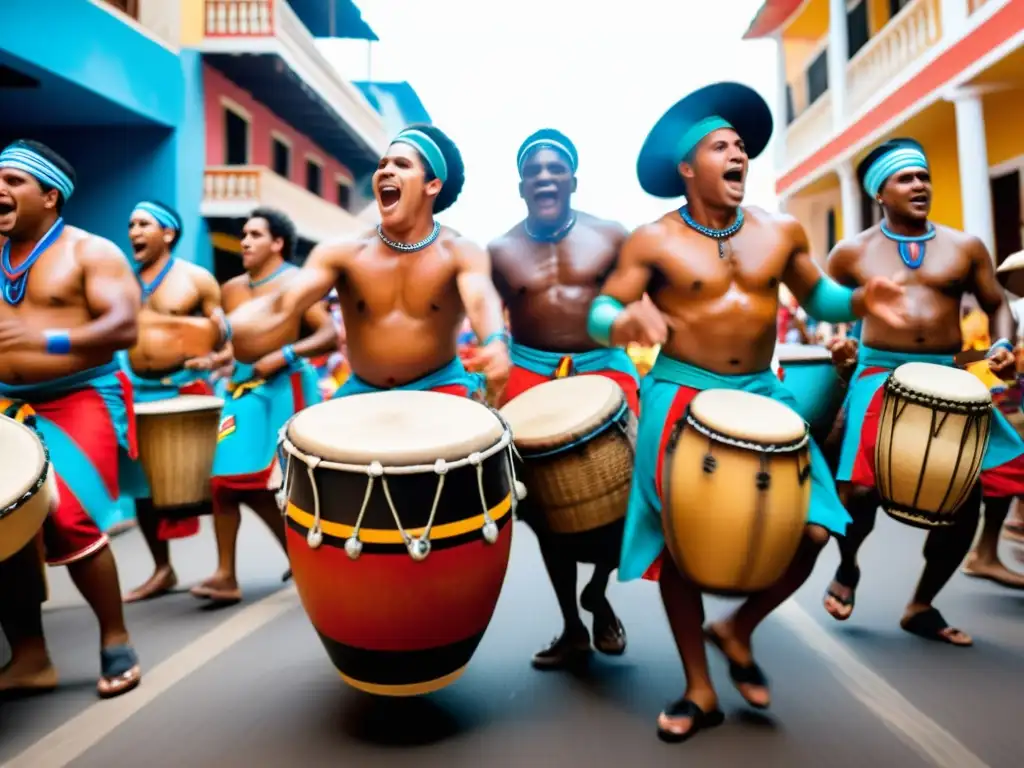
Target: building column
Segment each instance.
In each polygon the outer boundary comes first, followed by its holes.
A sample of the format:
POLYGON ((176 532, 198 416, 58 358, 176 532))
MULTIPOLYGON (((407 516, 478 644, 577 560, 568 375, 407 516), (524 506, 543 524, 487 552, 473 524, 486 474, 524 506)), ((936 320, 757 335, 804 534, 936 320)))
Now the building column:
POLYGON ((942 37, 946 41, 958 39, 962 34, 968 18, 968 0, 940 0, 940 18, 942 37))
POLYGON ((828 80, 834 132, 841 131, 845 124, 846 112, 846 71, 848 60, 848 40, 846 0, 829 0, 829 33, 827 57, 828 80))
POLYGON ((863 230, 861 196, 859 182, 852 162, 848 160, 843 162, 837 170, 840 182, 843 225, 843 231, 838 235, 842 239, 852 238, 863 230))
POLYGON ((774 117, 774 142, 775 164, 777 172, 781 174, 786 165, 787 151, 788 114, 787 90, 788 82, 786 68, 785 55, 781 32, 776 32, 774 36, 777 46, 776 58, 777 80, 777 93, 774 117))
POLYGON ((992 202, 983 105, 981 92, 966 89, 952 94, 949 98, 955 105, 957 145, 964 231, 979 238, 991 254, 995 254, 995 240, 992 202))

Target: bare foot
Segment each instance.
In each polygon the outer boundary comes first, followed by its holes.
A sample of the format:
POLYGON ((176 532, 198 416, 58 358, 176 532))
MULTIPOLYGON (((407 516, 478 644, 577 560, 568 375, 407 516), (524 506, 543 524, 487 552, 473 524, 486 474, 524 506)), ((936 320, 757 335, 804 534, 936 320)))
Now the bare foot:
POLYGON ((129 603, 156 598, 165 595, 175 588, 178 583, 176 574, 171 566, 159 567, 144 584, 130 591, 123 599, 124 603, 129 603))
POLYGON ((736 689, 751 706, 760 709, 766 709, 772 702, 767 679, 753 657, 749 638, 742 638, 737 636, 730 621, 710 623, 705 630, 705 636, 725 657, 729 664, 729 673, 736 689))
POLYGON ((0 692, 13 693, 26 693, 52 691, 58 686, 58 675, 56 669, 48 659, 41 659, 24 660, 14 659, 0 671, 0 692))
POLYGON ((241 602, 242 594, 235 577, 215 574, 191 589, 190 594, 199 599, 211 600, 215 603, 230 604, 241 602))
POLYGON ((993 562, 984 562, 974 553, 970 553, 962 569, 962 573, 970 577, 988 580, 1010 589, 1024 589, 1024 575, 1010 570, 997 559, 993 562))

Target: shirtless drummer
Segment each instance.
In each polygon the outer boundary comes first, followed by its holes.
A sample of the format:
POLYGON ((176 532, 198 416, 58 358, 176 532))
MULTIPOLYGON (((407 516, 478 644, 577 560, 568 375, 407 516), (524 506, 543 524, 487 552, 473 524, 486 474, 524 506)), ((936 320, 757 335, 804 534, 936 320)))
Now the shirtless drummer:
MULTIPOLYGON (((837 480, 852 486, 847 505, 853 520, 839 546, 842 561, 825 596, 825 608, 836 620, 847 620, 854 610, 854 593, 860 577, 857 554, 874 525, 879 499, 874 486, 874 447, 885 378, 896 366, 914 361, 953 366, 953 356, 963 348, 960 317, 963 294, 973 293, 996 333, 1011 335, 1012 321, 988 251, 978 238, 930 222, 931 182, 926 154, 920 144, 910 139, 894 139, 874 149, 857 168, 863 188, 883 208, 884 222, 836 245, 828 260, 828 272, 841 283, 855 288, 877 275, 900 274, 906 285, 912 324, 902 330, 889 327, 882 318, 865 318, 860 346, 850 339, 833 349, 834 361, 856 359, 845 407, 845 428, 837 480)), ((959 524, 929 532, 924 549, 925 568, 901 620, 902 629, 924 638, 960 646, 972 645, 970 635, 949 625, 932 603, 968 553, 976 533, 982 494, 986 508, 982 544, 988 536, 993 552, 1013 496, 1024 494, 1024 443, 996 408, 979 489, 958 511, 959 524)), ((1009 585, 1023 586, 1024 578, 1009 571, 996 560, 987 562, 976 556, 967 562, 967 572, 1009 585)), ((1004 339, 992 346, 988 359, 993 372, 1002 378, 1013 378, 1015 363, 1011 345, 1004 339)))
POLYGON ((658 735, 666 741, 682 741, 724 720, 707 668, 705 642, 711 642, 726 655, 734 684, 749 704, 760 709, 769 706, 768 681, 752 656, 751 638, 755 628, 805 581, 830 534, 842 534, 848 521, 821 453, 811 441, 811 505, 806 533, 792 564, 777 584, 748 598, 729 619, 703 627, 704 611, 700 586, 685 577, 666 553, 661 518, 661 460, 673 427, 697 392, 711 388, 737 389, 768 396, 796 410, 796 400, 770 369, 775 343, 780 284, 786 284, 810 316, 830 322, 849 321, 871 309, 898 326, 903 312, 903 290, 890 280, 876 279, 854 292, 825 277, 812 259, 804 230, 792 218, 741 205, 748 162, 766 147, 773 127, 770 109, 756 92, 736 83, 720 83, 697 90, 673 106, 652 129, 637 161, 641 186, 652 195, 671 199, 685 195, 688 205, 636 230, 625 242, 617 264, 590 310, 589 326, 592 338, 607 345, 662 344, 661 352, 641 386, 641 410, 634 475, 619 572, 620 580, 657 579, 686 674, 686 693, 658 716, 658 735), (657 310, 641 300, 647 290, 657 310))
MULTIPOLYGON (((96 687, 100 697, 116 696, 138 686, 141 676, 139 661, 125 626, 117 568, 108 540, 97 521, 107 518, 118 502, 118 447, 129 448, 131 404, 125 400, 126 382, 113 355, 134 345, 141 296, 127 257, 111 242, 64 223, 61 212, 74 190, 75 174, 69 163, 44 144, 17 140, 0 153, 0 412, 32 425, 47 444, 60 498, 42 526, 47 564, 67 566, 70 576, 97 616, 100 628, 100 678, 96 687)), ((42 590, 0 583, 0 624, 12 647, 12 660, 0 673, 0 691, 48 690, 57 686, 57 674, 47 650, 41 617, 42 590)), ((38 584, 39 563, 27 579, 38 584)))
POLYGON ((440 392, 462 396, 477 396, 485 381, 490 399, 498 400, 508 379, 509 364, 502 303, 491 281, 491 263, 486 251, 433 219, 456 201, 465 180, 461 154, 448 136, 432 125, 411 125, 399 133, 391 143, 372 180, 381 220, 376 229, 352 241, 317 246, 295 279, 274 296, 230 316, 237 356, 245 355, 260 339, 277 333, 336 286, 346 331, 351 374, 333 397, 395 389, 440 392), (481 344, 469 360, 474 372, 467 371, 457 354, 457 337, 466 314, 481 344))
MULTIPOLYGON (((141 201, 135 206, 129 221, 129 236, 134 256, 134 268, 142 293, 143 308, 139 318, 138 341, 133 349, 117 353, 124 371, 131 381, 135 403, 153 402, 187 394, 213 395, 209 373, 214 364, 214 348, 225 346, 220 286, 212 274, 196 264, 174 258, 173 253, 183 230, 181 218, 171 207, 156 201, 141 201)), ((176 519, 159 515, 153 506, 146 477, 139 461, 128 459, 122 451, 120 473, 122 495, 134 498, 138 523, 154 561, 155 570, 148 580, 125 596, 126 603, 164 595, 177 585, 177 577, 170 560, 169 540, 191 536, 199 531, 199 517, 176 519)))
MULTIPOLYGON (((529 136, 518 149, 519 190, 527 209, 527 218, 488 246, 493 264, 494 282, 508 310, 513 341, 510 350, 512 366, 504 402, 544 382, 577 374, 600 374, 612 379, 622 388, 634 413, 638 413, 639 374, 625 350, 601 347, 590 338, 586 329, 589 307, 614 264, 627 233, 621 225, 571 209, 571 196, 576 191, 578 154, 572 142, 557 130, 543 129, 529 136)), ((540 510, 531 510, 529 495, 518 506, 518 515, 533 528, 563 617, 563 632, 550 646, 534 655, 532 665, 539 669, 561 669, 591 653, 591 639, 577 608, 577 560, 595 563, 594 574, 580 597, 580 606, 593 614, 594 648, 608 655, 622 655, 626 646, 626 633, 605 595, 609 577, 618 564, 623 528, 622 521, 572 538, 578 549, 566 551, 565 537, 554 537, 546 530, 540 510)))

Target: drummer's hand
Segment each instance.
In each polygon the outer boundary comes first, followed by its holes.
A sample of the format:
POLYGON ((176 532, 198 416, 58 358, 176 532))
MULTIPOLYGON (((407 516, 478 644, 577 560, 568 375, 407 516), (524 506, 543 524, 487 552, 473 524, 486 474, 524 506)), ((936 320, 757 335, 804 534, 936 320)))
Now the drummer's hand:
POLYGON ((503 339, 498 339, 483 347, 478 347, 469 351, 465 363, 468 370, 483 373, 487 382, 488 398, 489 402, 497 402, 506 387, 510 372, 510 362, 508 348, 503 339))
POLYGON ((209 371, 214 368, 214 364, 213 355, 204 355, 204 356, 193 358, 186 360, 183 367, 188 370, 209 371))
POLYGON ((263 357, 253 365, 253 378, 267 380, 285 367, 286 363, 283 356, 277 352, 273 352, 263 357))
POLYGON ((1014 379, 1016 372, 1016 362, 1014 354, 1003 347, 998 347, 987 359, 991 370, 993 374, 1002 379, 1014 379))
POLYGON ((664 316, 650 300, 645 298, 630 304, 616 317, 610 333, 611 346, 624 347, 631 343, 636 343, 647 348, 664 344, 668 338, 669 327, 664 316))
POLYGON ((857 339, 836 337, 831 340, 826 347, 831 353, 832 364, 838 368, 848 368, 854 366, 857 361, 859 348, 857 339))
POLYGON ((223 379, 229 381, 234 372, 234 360, 229 360, 227 364, 216 368, 210 373, 210 382, 216 382, 223 379))
POLYGON ((43 333, 27 326, 19 320, 0 321, 0 352, 13 351, 28 351, 45 352, 47 344, 46 338, 43 333))
POLYGON ((909 325, 908 308, 901 275, 893 279, 875 276, 869 279, 864 287, 863 299, 865 307, 870 314, 876 316, 893 329, 904 329, 909 325))

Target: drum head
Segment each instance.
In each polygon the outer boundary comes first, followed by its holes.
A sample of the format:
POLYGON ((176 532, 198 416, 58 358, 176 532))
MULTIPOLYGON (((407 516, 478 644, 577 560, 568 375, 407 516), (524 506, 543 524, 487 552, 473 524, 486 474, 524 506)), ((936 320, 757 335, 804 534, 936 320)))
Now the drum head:
POLYGON ((292 419, 286 436, 299 451, 332 462, 363 465, 378 461, 386 467, 431 464, 440 459, 455 461, 495 445, 505 431, 501 420, 487 407, 470 399, 442 393, 406 391, 389 391, 356 395, 317 404, 303 410, 292 419))
POLYGON ((831 362, 831 353, 823 347, 819 346, 788 343, 779 343, 776 348, 777 357, 780 363, 784 365, 788 363, 831 362))
POLYGON ((991 403, 991 394, 987 386, 975 375, 965 370, 928 363, 913 362, 904 364, 895 369, 892 375, 894 381, 909 390, 941 400, 956 403, 991 403))
POLYGON ((598 375, 582 375, 545 382, 515 397, 500 412, 510 425, 516 445, 525 449, 541 449, 567 444, 588 434, 609 421, 622 408, 624 396, 618 384, 606 377, 598 375))
POLYGON ((0 509, 7 507, 28 492, 38 481, 46 466, 46 456, 42 442, 32 429, 5 416, 0 416, 0 509))
POLYGON ((700 392, 690 403, 690 412, 697 421, 714 431, 738 440, 748 440, 755 443, 770 444, 795 442, 806 434, 807 426, 798 414, 787 406, 767 397, 738 390, 713 389, 700 392))
POLYGON ((143 403, 138 403, 134 405, 135 414, 139 416, 152 415, 161 415, 202 411, 219 410, 224 406, 224 400, 217 397, 202 395, 182 395, 167 399, 143 403))

